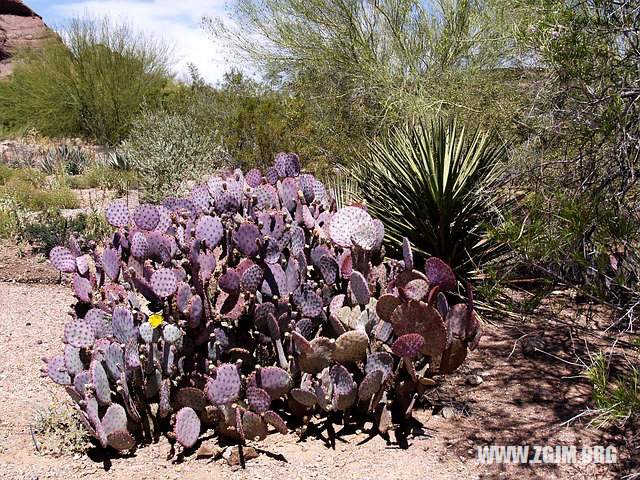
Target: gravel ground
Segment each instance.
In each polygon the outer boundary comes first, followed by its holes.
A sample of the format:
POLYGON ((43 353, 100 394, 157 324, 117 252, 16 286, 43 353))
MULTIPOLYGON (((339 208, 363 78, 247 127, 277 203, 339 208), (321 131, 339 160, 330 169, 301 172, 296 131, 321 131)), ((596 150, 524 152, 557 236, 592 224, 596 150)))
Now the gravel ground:
MULTIPOLYGON (((9 480, 78 479, 170 479, 193 480, 206 478, 255 479, 415 479, 419 478, 458 479, 618 478, 636 456, 635 452, 625 450, 623 434, 591 429, 577 422, 565 427, 560 425, 587 406, 589 389, 582 381, 566 378, 580 373, 578 368, 552 357, 528 358, 514 344, 523 334, 523 328, 489 327, 480 348, 472 354, 467 365, 431 395, 432 402, 449 405, 456 414, 453 419, 446 419, 430 410, 418 411, 415 427, 404 444, 392 433, 389 441, 350 429, 344 432, 336 425, 335 449, 328 446, 326 432, 313 433, 300 442, 295 434, 275 434, 254 446, 261 452, 258 458, 248 461, 246 470, 228 466, 224 460, 196 459, 193 451, 181 460, 167 459, 170 447, 167 440, 141 448, 128 457, 103 457, 95 448, 84 454, 57 456, 36 452, 29 428, 33 424, 36 409, 67 401, 65 391, 40 377, 41 357, 56 355, 62 348, 61 337, 67 310, 73 299, 66 287, 53 284, 0 283, 0 478, 9 480), (478 465, 476 446, 488 444, 615 445, 620 449, 618 465, 478 465), (466 384, 469 374, 479 374, 483 380, 477 387, 466 384)), ((569 346, 574 339, 562 327, 552 332, 545 326, 548 350, 555 356, 570 361, 575 353, 569 346)), ((41 449, 47 448, 47 438, 35 437, 41 449)))

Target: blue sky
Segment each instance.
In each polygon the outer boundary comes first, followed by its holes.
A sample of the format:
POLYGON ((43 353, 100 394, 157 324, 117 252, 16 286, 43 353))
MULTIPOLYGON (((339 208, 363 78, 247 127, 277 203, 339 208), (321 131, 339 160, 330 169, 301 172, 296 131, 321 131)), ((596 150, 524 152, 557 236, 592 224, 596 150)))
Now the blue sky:
POLYGON ((224 17, 224 0, 136 0, 132 1, 118 0, 23 0, 26 4, 43 17, 44 22, 52 28, 59 29, 66 19, 76 14, 82 14, 86 12, 99 17, 106 15, 117 20, 124 20, 132 24, 137 29, 151 33, 164 39, 174 46, 177 60, 175 68, 178 74, 184 73, 188 62, 194 63, 207 81, 214 82, 221 79, 224 72, 229 70, 234 64, 227 60, 228 54, 223 46, 214 42, 201 27, 199 22, 203 15, 224 17))

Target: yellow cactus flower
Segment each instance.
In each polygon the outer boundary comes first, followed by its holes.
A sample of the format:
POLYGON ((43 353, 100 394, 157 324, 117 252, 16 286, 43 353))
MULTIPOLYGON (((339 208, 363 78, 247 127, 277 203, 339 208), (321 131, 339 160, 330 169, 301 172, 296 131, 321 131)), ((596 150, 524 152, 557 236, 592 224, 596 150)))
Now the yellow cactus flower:
POLYGON ((148 320, 150 324, 154 329, 160 325, 162 325, 161 324, 163 320, 162 316, 158 314, 155 314, 150 316, 148 320))

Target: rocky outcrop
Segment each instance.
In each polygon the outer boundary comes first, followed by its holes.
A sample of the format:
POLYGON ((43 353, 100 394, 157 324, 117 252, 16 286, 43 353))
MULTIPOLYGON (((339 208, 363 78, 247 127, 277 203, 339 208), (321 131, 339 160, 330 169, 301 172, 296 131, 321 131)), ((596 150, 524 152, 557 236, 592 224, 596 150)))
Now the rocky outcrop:
POLYGON ((45 38, 52 33, 40 17, 20 0, 0 0, 0 78, 10 74, 13 68, 12 61, 12 56, 21 49, 26 48, 37 48, 45 38))

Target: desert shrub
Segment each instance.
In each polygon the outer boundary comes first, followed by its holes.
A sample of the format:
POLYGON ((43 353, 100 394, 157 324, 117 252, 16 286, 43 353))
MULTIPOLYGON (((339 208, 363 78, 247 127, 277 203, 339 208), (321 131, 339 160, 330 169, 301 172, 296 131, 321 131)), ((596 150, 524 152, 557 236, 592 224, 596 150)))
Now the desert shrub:
POLYGON ((117 170, 102 164, 94 164, 86 169, 82 175, 68 176, 68 175, 61 177, 62 183, 72 189, 85 189, 102 188, 115 190, 120 195, 125 194, 136 186, 137 173, 132 170, 117 170))
POLYGON ((40 436, 40 443, 45 452, 57 455, 68 455, 78 453, 83 453, 90 447, 90 443, 87 439, 85 431, 83 426, 74 410, 66 404, 54 404, 48 407, 40 407, 36 409, 35 418, 35 433, 40 436))
POLYGON ((8 166, 2 165, 0 165, 0 185, 3 185, 9 181, 13 177, 15 173, 15 169, 12 168, 8 166))
POLYGON ((205 172, 213 171, 223 165, 224 157, 219 147, 215 145, 210 135, 202 131, 202 127, 192 116, 148 111, 135 121, 128 142, 128 146, 134 168, 138 173, 138 182, 145 198, 156 202, 169 194, 177 195, 184 192, 187 181, 196 179, 205 172))
POLYGON ((104 177, 104 173, 100 167, 91 167, 86 170, 84 174, 71 176, 66 175, 60 178, 62 183, 71 189, 78 190, 93 188, 98 188, 104 185, 103 179, 104 177))
POLYGON ((34 188, 34 185, 27 181, 15 179, 0 188, 0 199, 10 200, 20 205, 28 210, 35 211, 51 208, 70 209, 79 208, 79 203, 78 199, 73 191, 67 187, 45 188, 34 188))
POLYGON ((45 174, 36 169, 30 168, 14 168, 2 165, 0 167, 0 186, 4 185, 12 181, 15 181, 27 183, 34 187, 44 187, 46 180, 45 174))
POLYGON ((301 100, 290 92, 276 87, 265 81, 257 81, 247 77, 237 70, 232 70, 224 75, 223 81, 212 87, 207 87, 197 77, 192 80, 193 90, 183 108, 186 114, 195 118, 215 139, 235 165, 245 169, 256 167, 265 168, 276 154, 286 148, 294 149, 307 159, 307 168, 319 172, 327 168, 335 159, 326 154, 330 149, 326 143, 327 139, 320 136, 317 128, 317 122, 309 110, 301 100))
POLYGON ((244 443, 266 438, 269 424, 285 434, 289 427, 279 412, 287 412, 303 421, 303 431, 314 414, 325 415, 328 424, 346 412, 371 416, 376 430, 384 435, 391 427, 393 410, 400 420, 411 417, 415 403, 435 381, 432 377, 452 373, 465 361, 467 350, 476 348, 482 331, 476 315, 470 289, 467 302, 450 307, 446 295, 455 287, 455 275, 443 261, 431 257, 425 273, 414 268, 411 247, 404 241, 403 262, 384 261, 384 226, 358 205, 336 209, 324 186, 311 174, 301 174, 298 155, 281 153, 264 173, 259 170, 226 172, 194 187, 185 198, 167 197, 160 206, 141 204, 132 213, 123 201, 112 201, 104 211, 113 232, 102 244, 88 244, 88 255, 76 237, 69 238, 69 248, 58 246, 49 253, 53 265, 69 278, 77 300, 66 328, 64 353, 46 360, 43 370, 71 396, 88 431, 104 446, 126 451, 171 429, 175 434, 177 451, 193 448, 206 425, 215 425, 217 435, 244 443), (86 355, 99 348, 103 355, 86 355))
POLYGON ((3 208, 0 208, 0 238, 7 239, 14 239, 18 233, 19 225, 17 216, 12 212, 8 211, 3 208))
POLYGON ((519 145, 513 156, 514 182, 528 194, 527 199, 510 217, 500 235, 513 246, 524 271, 549 278, 556 284, 570 285, 591 296, 591 300, 606 302, 615 307, 620 316, 634 318, 638 303, 639 255, 637 240, 640 233, 640 217, 637 210, 639 189, 637 170, 640 130, 640 91, 637 87, 637 66, 640 62, 640 53, 636 44, 640 20, 636 3, 630 1, 612 2, 599 0, 587 2, 556 0, 542 2, 512 0, 514 15, 523 17, 516 29, 517 46, 523 51, 523 64, 535 67, 538 73, 528 88, 535 93, 531 111, 521 119, 528 126, 526 142, 519 145))
MULTIPOLYGON (((638 365, 637 358, 631 358, 627 356, 614 358, 611 354, 601 353, 590 356, 590 362, 584 373, 585 377, 592 383, 593 387, 592 397, 595 408, 590 413, 592 422, 601 425, 609 422, 621 425, 630 422, 634 423, 640 413, 640 365, 638 365)), ((638 353, 637 345, 634 350, 638 353)))
POLYGON ((240 60, 251 60, 251 68, 257 68, 297 99, 314 126, 313 142, 325 149, 324 155, 331 163, 348 161, 363 150, 366 139, 388 132, 414 116, 436 118, 440 115, 456 115, 468 124, 498 129, 502 132, 518 128, 514 118, 529 102, 529 97, 521 94, 528 72, 510 66, 517 54, 511 33, 514 17, 504 2, 391 0, 383 3, 369 0, 300 2, 296 0, 234 0, 229 4, 233 23, 210 18, 206 24, 214 35, 228 43, 240 60))
POLYGON ((82 212, 70 217, 66 217, 61 214, 59 209, 48 208, 37 213, 22 223, 14 234, 15 238, 29 243, 39 252, 48 252, 55 246, 65 241, 71 233, 77 233, 84 241, 100 241, 110 229, 103 216, 95 211, 82 212))
POLYGON ((154 105, 169 77, 169 60, 166 46, 135 31, 126 24, 115 24, 106 19, 100 20, 88 17, 72 19, 61 32, 62 41, 56 36, 36 51, 27 52, 19 59, 11 77, 0 85, 0 118, 3 124, 16 128, 34 127, 45 134, 53 136, 90 136, 113 145, 125 137, 135 116, 139 113, 144 102, 154 105))
POLYGON ((501 173, 506 155, 506 146, 490 134, 479 130, 470 134, 454 121, 446 122, 442 120, 428 125, 419 122, 397 130, 392 136, 370 143, 369 153, 362 156, 350 171, 354 177, 361 193, 371 212, 385 223, 385 235, 396 245, 406 236, 422 259, 432 255, 444 259, 461 278, 468 278, 469 274, 502 252, 500 245, 487 241, 487 225, 497 218, 497 200, 505 197, 503 191, 504 179, 501 173))
POLYGON ((607 200, 604 191, 591 196, 581 195, 569 196, 566 191, 554 191, 544 189, 536 193, 531 193, 514 209, 505 211, 505 221, 491 233, 493 238, 510 246, 518 261, 529 273, 534 272, 554 281, 574 286, 595 299, 621 306, 629 303, 635 298, 640 282, 639 260, 640 251, 634 241, 640 234, 640 221, 635 214, 620 210, 607 200))

